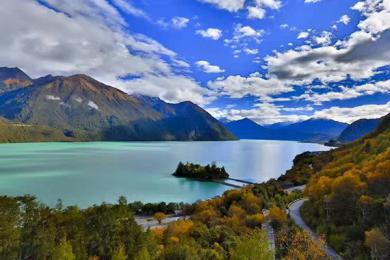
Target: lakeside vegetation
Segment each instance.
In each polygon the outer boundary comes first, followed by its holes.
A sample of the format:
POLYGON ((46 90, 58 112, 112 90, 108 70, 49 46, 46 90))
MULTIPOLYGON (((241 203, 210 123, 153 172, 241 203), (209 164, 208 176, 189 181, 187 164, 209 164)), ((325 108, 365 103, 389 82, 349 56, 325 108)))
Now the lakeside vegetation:
POLYGON ((173 176, 180 177, 192 178, 202 180, 225 179, 229 178, 229 174, 226 171, 224 167, 217 167, 215 163, 209 164, 205 166, 200 165, 198 164, 188 163, 184 164, 180 162, 177 167, 177 168, 173 174, 173 176))
POLYGON ((153 204, 128 203, 122 196, 115 205, 104 204, 83 209, 73 206, 64 208, 60 202, 54 209, 39 203, 32 196, 15 197, 0 197, 0 254, 0 259, 170 259, 273 259, 274 254, 279 258, 310 257, 315 260, 325 258, 322 246, 312 242, 307 234, 298 230, 289 221, 284 209, 287 204, 299 197, 299 193, 286 194, 277 181, 273 180, 266 183, 253 185, 245 188, 227 191, 222 196, 190 205, 153 204), (144 232, 134 219, 134 211, 154 213, 156 218, 161 220, 165 217, 162 212, 168 212, 181 205, 185 215, 191 215, 191 218, 174 222, 162 228, 157 228, 144 232), (270 248, 268 239, 261 225, 268 219, 276 231, 277 237, 276 251, 270 248), (293 245, 297 244, 309 250, 300 251, 293 245), (269 215, 262 214, 264 209, 269 209, 269 215))
POLYGON ((129 203, 123 197, 114 205, 104 204, 83 209, 73 206, 65 208, 59 203, 57 207, 51 208, 38 202, 31 196, 13 197, 0 196, 0 259, 176 259, 273 259, 274 255, 278 259, 327 259, 324 249, 325 240, 313 242, 308 233, 301 231, 289 219, 286 212, 287 204, 303 196, 301 192, 286 193, 283 189, 287 186, 308 183, 304 194, 310 199, 302 208, 302 213, 307 222, 319 233, 323 234, 332 247, 347 259, 386 259, 390 250, 389 233, 390 225, 390 134, 388 116, 376 132, 356 142, 328 152, 320 153, 308 153, 298 156, 294 162, 294 167, 279 179, 227 191, 221 196, 189 205, 177 204, 155 204, 129 203), (159 221, 179 207, 191 218, 177 221, 162 227, 154 228, 145 232, 135 223, 134 214, 152 214, 159 221), (275 249, 271 248, 263 224, 269 222, 275 230, 275 249))

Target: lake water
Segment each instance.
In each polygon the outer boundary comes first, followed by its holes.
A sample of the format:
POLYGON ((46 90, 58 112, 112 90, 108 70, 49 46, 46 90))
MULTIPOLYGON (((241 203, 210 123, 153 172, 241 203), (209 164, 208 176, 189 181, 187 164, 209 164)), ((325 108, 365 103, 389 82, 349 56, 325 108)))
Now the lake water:
POLYGON ((320 151, 330 149, 322 145, 293 142, 281 141, 242 140, 225 142, 103 142, 81 143, 44 143, 0 144, 0 195, 14 195, 33 194, 41 201, 51 206, 55 205, 58 198, 62 199, 65 205, 78 205, 83 207, 104 202, 115 202, 121 194, 126 196, 129 201, 158 202, 162 201, 171 202, 193 202, 199 199, 207 199, 220 194, 230 187, 214 183, 193 181, 188 179, 176 178, 170 174, 174 171, 179 161, 206 164, 215 161, 219 165, 223 165, 232 177, 250 181, 261 182, 279 176, 292 166, 292 160, 296 155, 305 151, 320 151))

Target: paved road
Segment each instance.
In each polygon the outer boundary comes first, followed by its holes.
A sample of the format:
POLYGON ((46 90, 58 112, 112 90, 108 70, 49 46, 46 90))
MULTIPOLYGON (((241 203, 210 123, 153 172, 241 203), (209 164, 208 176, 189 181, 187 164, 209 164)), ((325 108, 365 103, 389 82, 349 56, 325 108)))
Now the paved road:
MULTIPOLYGON (((300 209, 303 204, 307 199, 302 199, 296 201, 289 205, 289 214, 293 221, 302 229, 308 231, 312 238, 312 239, 316 240, 318 239, 318 235, 306 224, 301 216, 300 211, 300 209)), ((326 246, 325 250, 327 255, 332 259, 342 259, 342 257, 337 254, 330 246, 326 245, 326 246)))

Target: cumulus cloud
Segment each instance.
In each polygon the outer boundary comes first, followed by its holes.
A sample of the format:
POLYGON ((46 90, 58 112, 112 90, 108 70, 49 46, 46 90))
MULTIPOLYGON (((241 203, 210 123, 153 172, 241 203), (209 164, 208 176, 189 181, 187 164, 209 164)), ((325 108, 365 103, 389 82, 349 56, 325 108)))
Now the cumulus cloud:
POLYGON ((390 113, 390 101, 389 103, 376 105, 374 104, 358 106, 350 108, 342 107, 333 107, 315 112, 314 115, 315 118, 323 118, 336 120, 341 122, 350 123, 360 119, 369 119, 378 118, 386 115, 390 113))
POLYGON ((264 35, 265 31, 261 29, 255 29, 250 26, 244 26, 241 24, 237 24, 234 28, 233 37, 229 39, 225 39, 224 42, 226 46, 229 46, 237 51, 241 52, 243 49, 247 48, 247 47, 250 42, 254 42, 258 44, 262 41, 262 36, 264 35))
POLYGON ((213 40, 217 40, 221 38, 222 36, 222 31, 220 29, 216 28, 209 28, 205 30, 198 30, 197 29, 196 34, 200 35, 205 38, 209 38, 213 40))
POLYGON ((309 37, 309 32, 305 31, 304 32, 300 32, 297 37, 297 39, 305 39, 309 37))
POLYGON ((245 3, 245 0, 198 0, 201 2, 208 3, 213 5, 220 9, 222 9, 226 10, 230 12, 236 12, 243 8, 245 3))
POLYGON ((327 31, 323 31, 320 35, 313 38, 315 43, 318 45, 326 46, 331 44, 332 38, 332 33, 327 31))
POLYGON ((176 75, 167 75, 169 76, 149 74, 145 76, 128 82, 125 86, 125 90, 126 90, 141 94, 159 97, 167 101, 176 103, 177 102, 186 101, 191 100, 191 101, 200 105, 204 105, 216 99, 216 95, 208 89, 199 87, 199 83, 194 80, 193 79, 176 75))
POLYGON ((208 73, 221 73, 225 71, 226 70, 221 69, 220 67, 215 65, 211 65, 208 61, 200 60, 195 63, 197 67, 201 69, 203 72, 208 73))
POLYGON ((258 49, 254 49, 246 48, 243 50, 246 54, 250 55, 254 55, 258 54, 259 50, 258 49))
MULTIPOLYGON (((104 0, 88 0, 80 2, 53 0, 47 0, 46 4, 53 8, 49 8, 34 1, 19 1, 5 0, 0 2, 0 30, 5 37, 0 37, 0 59, 3 66, 18 66, 34 77, 50 74, 59 75, 68 75, 80 73, 85 73, 107 84, 117 87, 130 93, 140 91, 144 94, 159 96, 167 101, 177 102, 191 99, 196 101, 200 104, 205 104, 207 99, 202 97, 203 88, 194 80, 186 76, 176 74, 174 67, 186 67, 187 64, 179 59, 176 53, 168 49, 156 41, 141 34, 130 33, 122 28, 128 25, 116 8, 104 0), (170 85, 155 84, 153 77, 159 77, 163 83, 169 81, 170 85), (140 78, 143 84, 142 88, 135 86, 140 78), (185 86, 189 86, 184 96, 182 85, 183 81, 185 86), (159 87, 161 92, 157 91, 159 87), (148 80, 152 81, 147 84, 148 80)), ((120 5, 122 1, 116 1, 115 5, 120 5)))
POLYGON ((216 80, 208 82, 208 86, 213 90, 222 95, 226 95, 235 98, 241 98, 250 95, 263 98, 267 98, 269 96, 275 95, 292 91, 293 88, 284 84, 276 79, 270 78, 271 79, 262 78, 259 74, 255 73, 245 77, 238 75, 217 78, 216 80))
POLYGON ((323 102, 327 102, 335 100, 346 100, 356 98, 362 96, 372 95, 377 93, 388 94, 390 93, 390 79, 385 81, 381 81, 373 83, 369 83, 351 87, 340 86, 338 91, 331 91, 324 93, 306 93, 300 96, 292 98, 294 99, 310 101, 315 103, 319 105, 323 103, 323 102))
POLYGON ((339 19, 338 23, 344 23, 342 24, 347 25, 349 24, 351 20, 349 16, 348 15, 344 15, 339 19))
POLYGON ((321 0, 305 0, 305 3, 317 3, 323 1, 321 0))
POLYGON ((353 79, 369 78, 375 74, 376 69, 389 64, 390 54, 390 48, 388 48, 390 41, 390 6, 384 5, 382 0, 382 5, 379 4, 374 7, 359 7, 367 18, 360 22, 358 26, 361 29, 353 33, 345 41, 340 41, 333 46, 327 46, 331 40, 331 34, 328 32, 324 32, 318 37, 314 39, 317 45, 323 45, 315 48, 311 46, 302 46, 301 48, 284 52, 278 52, 272 56, 266 57, 267 65, 269 69, 269 74, 274 76, 281 80, 286 81, 292 84, 310 84, 313 80, 318 79, 324 82, 336 82, 345 79, 349 76, 353 79))
POLYGON ((208 3, 213 5, 220 9, 222 9, 230 12, 235 13, 243 9, 247 9, 247 17, 250 19, 261 19, 265 18, 266 8, 276 10, 282 7, 282 0, 197 0, 204 3, 208 3))
POLYGON ((174 28, 181 29, 187 27, 187 26, 189 22, 191 20, 185 17, 175 17, 171 19, 172 24, 174 28))
POLYGON ((260 7, 255 6, 251 6, 249 7, 248 8, 248 18, 251 19, 262 19, 264 18, 266 13, 265 9, 264 9, 260 7))

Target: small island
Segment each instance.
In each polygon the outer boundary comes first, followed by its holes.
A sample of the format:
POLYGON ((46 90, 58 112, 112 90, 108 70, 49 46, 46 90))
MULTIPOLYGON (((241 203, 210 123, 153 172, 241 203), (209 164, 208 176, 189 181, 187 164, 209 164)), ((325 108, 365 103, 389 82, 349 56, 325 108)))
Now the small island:
POLYGON ((180 162, 177 167, 176 171, 172 174, 177 177, 195 178, 193 179, 206 180, 225 179, 229 178, 229 175, 226 171, 224 167, 218 167, 217 168, 216 163, 209 164, 205 166, 200 165, 198 164, 188 163, 184 164, 180 162))

